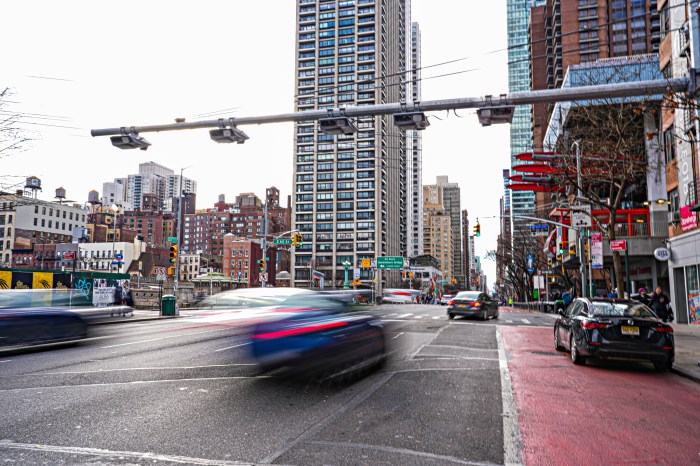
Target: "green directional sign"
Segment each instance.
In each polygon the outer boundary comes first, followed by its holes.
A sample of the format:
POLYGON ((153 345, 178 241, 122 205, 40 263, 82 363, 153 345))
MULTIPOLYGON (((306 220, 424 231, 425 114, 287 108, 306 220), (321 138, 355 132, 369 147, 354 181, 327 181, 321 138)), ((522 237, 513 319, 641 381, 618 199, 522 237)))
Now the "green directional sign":
POLYGON ((291 245, 292 243, 292 239, 290 238, 276 238, 273 240, 273 244, 287 245, 291 245))
POLYGON ((404 261, 403 257, 399 256, 388 256, 384 257, 377 257, 376 260, 377 269, 381 269, 400 270, 404 268, 404 261))
POLYGON ((176 243, 178 242, 176 237, 169 237, 168 236, 167 241, 171 243, 176 243))

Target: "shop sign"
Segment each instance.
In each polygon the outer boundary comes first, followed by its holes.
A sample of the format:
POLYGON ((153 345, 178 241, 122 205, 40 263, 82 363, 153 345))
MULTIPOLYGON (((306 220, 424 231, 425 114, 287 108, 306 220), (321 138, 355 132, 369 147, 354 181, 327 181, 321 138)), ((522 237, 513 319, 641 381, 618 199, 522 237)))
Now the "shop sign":
POLYGON ((681 228, 683 232, 688 231, 697 228, 698 224, 697 217, 696 213, 690 210, 693 205, 689 205, 681 207, 680 211, 681 223, 681 228))
POLYGON ((655 249, 654 254, 655 258, 660 261, 666 261, 670 259, 670 252, 667 248, 663 247, 658 247, 660 248, 655 249))

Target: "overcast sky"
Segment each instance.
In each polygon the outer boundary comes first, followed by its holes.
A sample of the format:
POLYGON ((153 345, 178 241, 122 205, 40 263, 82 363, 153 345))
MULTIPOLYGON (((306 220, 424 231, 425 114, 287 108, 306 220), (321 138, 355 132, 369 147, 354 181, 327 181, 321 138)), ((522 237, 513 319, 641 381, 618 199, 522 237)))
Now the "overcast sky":
MULTIPOLYGON (((68 199, 83 203, 91 189, 101 190, 103 182, 137 172, 139 163, 151 160, 176 170, 187 167, 185 175, 198 181, 197 208, 211 207, 221 193, 231 202, 239 192, 254 192, 263 198, 265 187, 277 186, 285 200, 292 187, 293 123, 240 127, 252 138, 242 145, 217 144, 210 140, 207 130, 143 134, 153 145, 146 151, 123 151, 112 147, 108 138, 92 138, 88 131, 93 128, 169 123, 179 116, 195 121, 201 115, 231 108, 223 115, 240 117, 292 112, 294 88, 295 0, 193 2, 189 1, 10 1, 2 4, 0 88, 10 87, 14 93, 0 112, 23 112, 21 127, 34 139, 25 151, 0 158, 0 190, 22 188, 25 177, 33 175, 42 179, 44 199, 52 199, 57 186, 66 187, 68 199)), ((431 67, 423 70, 423 101, 507 93, 506 0, 412 0, 412 21, 419 22, 422 34, 422 62, 424 67, 459 59, 456 63, 431 67)), ((437 175, 449 175, 450 181, 460 183, 462 208, 468 209, 472 225, 479 216, 483 234, 476 242, 476 254, 482 256, 497 245, 499 199, 503 194, 502 169, 509 166, 509 126, 480 127, 474 111, 432 113, 431 126, 423 132, 423 184, 433 184, 437 175)), ((483 262, 491 286, 495 278, 495 262, 483 262)))

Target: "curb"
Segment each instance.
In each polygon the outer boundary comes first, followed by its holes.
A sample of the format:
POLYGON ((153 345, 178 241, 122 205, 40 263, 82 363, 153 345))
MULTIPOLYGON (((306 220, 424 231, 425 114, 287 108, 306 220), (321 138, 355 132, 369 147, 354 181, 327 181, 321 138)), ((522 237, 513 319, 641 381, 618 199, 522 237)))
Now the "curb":
POLYGON ((144 322, 148 321, 165 320, 181 318, 187 316, 182 316, 176 315, 178 316, 169 316, 147 317, 142 317, 133 319, 123 320, 115 320, 99 322, 90 323, 89 326, 110 325, 125 323, 144 322))
POLYGON ((671 368, 671 372, 675 374, 683 377, 700 384, 700 376, 684 369, 675 366, 671 368))

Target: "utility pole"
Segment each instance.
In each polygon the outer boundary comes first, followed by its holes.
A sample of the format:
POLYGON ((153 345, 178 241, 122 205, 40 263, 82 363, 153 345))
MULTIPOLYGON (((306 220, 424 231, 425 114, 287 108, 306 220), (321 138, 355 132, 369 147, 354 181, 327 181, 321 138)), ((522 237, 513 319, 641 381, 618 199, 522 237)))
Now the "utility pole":
MULTIPOLYGON (((261 244, 263 256, 263 266, 262 273, 264 277, 267 273, 267 262, 266 258, 267 252, 267 246, 268 224, 268 201, 267 198, 264 207, 264 232, 261 244)), ((261 287, 266 287, 267 281, 261 281, 261 287)))
POLYGON ((176 234, 177 242, 177 251, 174 275, 173 288, 173 293, 177 304, 178 289, 180 266, 180 249, 181 239, 182 221, 181 217, 183 196, 182 198, 183 188, 183 170, 190 167, 181 168, 181 171, 179 185, 179 198, 178 202, 177 225, 177 230, 176 234))

